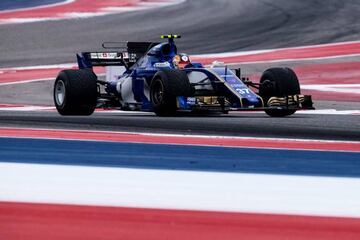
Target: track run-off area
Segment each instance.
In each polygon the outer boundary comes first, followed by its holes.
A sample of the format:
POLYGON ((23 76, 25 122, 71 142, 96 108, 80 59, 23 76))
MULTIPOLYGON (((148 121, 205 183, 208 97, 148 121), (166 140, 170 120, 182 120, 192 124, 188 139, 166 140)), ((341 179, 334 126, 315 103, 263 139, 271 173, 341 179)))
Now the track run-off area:
MULTIPOLYGON (((253 239, 360 239, 360 94, 360 26, 356 22, 360 3, 353 1, 305 2, 280 0, 168 1, 163 0, 145 1, 140 0, 104 1, 72 0, 63 1, 35 0, 24 5, 8 1, 0 2, 0 33, 2 37, 0 68, 0 239, 253 239), (298 111, 295 115, 284 118, 270 118, 265 113, 237 112, 226 115, 182 115, 166 118, 156 117, 153 113, 129 112, 114 110, 98 110, 90 117, 62 117, 57 113, 52 101, 52 90, 55 77, 61 69, 76 68, 74 53, 98 48, 103 41, 116 40, 159 41, 158 34, 177 33, 184 37, 178 41, 180 50, 190 54, 191 59, 207 65, 219 60, 234 68, 241 67, 243 74, 256 82, 266 68, 277 66, 293 67, 299 78, 302 94, 312 94, 316 111, 298 111)), ((106 69, 96 68, 95 72, 102 78, 106 69)))
POLYGON ((288 237, 288 232, 297 233, 297 238, 322 239, 335 239, 342 238, 355 239, 359 236, 360 198, 353 190, 360 187, 359 153, 360 146, 358 142, 206 136, 67 130, 0 128, 2 154, 0 158, 1 200, 0 233, 7 238, 30 238, 45 239, 50 237, 56 239, 67 238, 74 239, 79 235, 92 239, 98 238, 113 239, 120 237, 139 239, 191 238, 210 239, 225 237, 229 239, 237 239, 240 235, 246 238, 267 239, 288 237))

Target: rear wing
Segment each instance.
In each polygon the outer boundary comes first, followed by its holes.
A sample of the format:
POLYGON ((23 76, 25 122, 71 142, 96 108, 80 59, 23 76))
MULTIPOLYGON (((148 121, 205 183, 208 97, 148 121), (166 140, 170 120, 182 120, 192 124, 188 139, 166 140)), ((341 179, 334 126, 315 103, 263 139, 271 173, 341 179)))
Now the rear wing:
POLYGON ((126 42, 127 46, 125 51, 125 47, 117 47, 113 44, 119 44, 117 43, 103 43, 102 45, 104 49, 112 49, 112 51, 107 50, 96 52, 83 52, 77 55, 77 59, 79 68, 91 68, 94 66, 125 66, 127 69, 133 65, 143 56, 154 46, 158 44, 153 42, 126 42), (124 51, 118 51, 118 49, 122 49, 124 51), (111 47, 108 46, 111 45, 111 47))
POLYGON ((90 68, 94 66, 124 66, 129 67, 135 63, 138 59, 137 55, 132 53, 132 54, 127 53, 129 52, 107 52, 103 51, 105 52, 84 52, 80 54, 77 54, 78 64, 79 64, 79 68, 90 68))

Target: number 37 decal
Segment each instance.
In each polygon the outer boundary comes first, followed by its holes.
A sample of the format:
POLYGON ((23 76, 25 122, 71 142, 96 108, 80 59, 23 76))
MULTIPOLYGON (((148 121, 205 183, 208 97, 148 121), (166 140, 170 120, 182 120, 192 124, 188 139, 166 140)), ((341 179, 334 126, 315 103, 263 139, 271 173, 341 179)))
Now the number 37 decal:
POLYGON ((250 94, 249 89, 243 88, 245 89, 237 88, 236 87, 236 91, 240 94, 249 94, 249 92, 250 94))

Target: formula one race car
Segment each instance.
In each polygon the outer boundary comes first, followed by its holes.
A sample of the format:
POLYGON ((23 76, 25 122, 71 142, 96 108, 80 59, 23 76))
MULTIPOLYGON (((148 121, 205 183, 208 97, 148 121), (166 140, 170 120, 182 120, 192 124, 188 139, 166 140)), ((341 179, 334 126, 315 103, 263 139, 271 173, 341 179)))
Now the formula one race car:
MULTIPOLYGON (((288 68, 272 68, 265 71, 262 76, 259 83, 252 82, 247 78, 242 78, 240 69, 231 69, 222 63, 214 62, 210 67, 204 67, 201 63, 191 62, 189 56, 185 54, 179 54, 174 41, 180 35, 165 35, 161 38, 169 40, 163 43, 143 42, 127 42, 127 49, 120 51, 84 52, 77 55, 79 69, 64 70, 60 72, 56 79, 54 87, 54 101, 58 112, 62 115, 91 115, 96 108, 112 108, 133 111, 149 111, 154 112, 159 116, 171 116, 180 111, 199 112, 220 112, 261 110, 274 117, 281 117, 293 114, 300 109, 314 109, 311 96, 307 95, 300 95, 300 88, 298 79, 294 71, 288 68), (93 71, 93 66, 107 66, 106 80, 100 80, 93 71)), ((104 49, 119 49, 112 43, 103 43, 104 49)))

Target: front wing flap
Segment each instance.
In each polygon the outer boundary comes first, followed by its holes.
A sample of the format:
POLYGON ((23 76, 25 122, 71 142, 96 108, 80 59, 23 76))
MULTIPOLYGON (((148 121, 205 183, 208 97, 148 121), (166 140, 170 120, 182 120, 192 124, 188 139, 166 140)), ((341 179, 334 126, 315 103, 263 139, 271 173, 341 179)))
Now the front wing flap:
POLYGON ((304 110, 312 110, 314 109, 311 95, 290 95, 285 97, 272 97, 267 101, 267 106, 263 107, 235 107, 230 103, 223 98, 216 97, 212 96, 206 97, 192 97, 186 98, 182 97, 178 97, 178 105, 179 109, 188 110, 195 110, 218 111, 263 111, 269 109, 281 109, 304 110))

